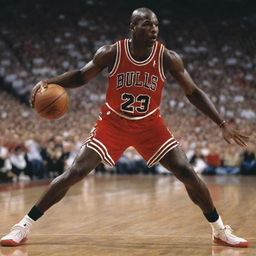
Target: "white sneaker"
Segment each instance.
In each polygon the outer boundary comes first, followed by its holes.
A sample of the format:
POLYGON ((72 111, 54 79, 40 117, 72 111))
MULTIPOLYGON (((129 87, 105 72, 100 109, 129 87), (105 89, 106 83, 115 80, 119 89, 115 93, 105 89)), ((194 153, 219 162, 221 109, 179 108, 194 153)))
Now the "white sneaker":
POLYGON ((9 234, 6 235, 0 239, 0 244, 3 246, 18 246, 25 243, 27 241, 27 237, 30 229, 29 226, 29 225, 24 226, 17 224, 13 226, 9 234))
POLYGON ((236 236, 232 234, 232 230, 233 231, 230 226, 226 225, 223 229, 219 229, 218 231, 213 232, 212 236, 214 244, 225 245, 235 247, 248 247, 248 241, 242 238, 236 236))

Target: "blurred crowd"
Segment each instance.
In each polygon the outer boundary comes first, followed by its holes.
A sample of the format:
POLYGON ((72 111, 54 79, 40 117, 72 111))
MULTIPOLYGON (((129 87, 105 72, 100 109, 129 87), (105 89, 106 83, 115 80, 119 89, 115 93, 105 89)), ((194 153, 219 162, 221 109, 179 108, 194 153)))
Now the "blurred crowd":
MULTIPOLYGON (((99 14, 91 5, 86 14, 78 9, 70 9, 70 5, 63 5, 59 12, 55 9, 45 10, 45 6, 35 2, 33 11, 29 9, 7 9, 0 23, 1 30, 0 39, 0 181, 10 181, 22 178, 37 179, 56 176, 71 164, 83 141, 89 133, 98 117, 100 106, 104 104, 107 84, 107 70, 81 88, 68 91, 71 103, 68 113, 60 120, 48 121, 41 118, 29 107, 28 100, 32 88, 38 81, 58 75, 70 70, 81 68, 88 62, 99 47, 106 44, 111 44, 120 39, 128 37, 129 14, 110 15, 108 10, 99 14)), ((166 9, 164 14, 159 13, 160 21, 160 39, 167 47, 179 53, 183 59, 186 68, 194 80, 209 96, 224 117, 235 127, 251 137, 247 149, 242 149, 235 145, 229 145, 222 139, 220 129, 207 118, 200 113, 190 104, 177 84, 169 74, 163 93, 161 111, 166 123, 186 153, 197 172, 207 174, 256 174, 255 144, 256 138, 256 81, 256 33, 256 18, 252 16, 235 19, 219 19, 204 21, 197 18, 183 19, 171 19, 166 9)), ((168 173, 162 167, 146 168, 145 161, 130 147, 120 159, 113 170, 101 164, 95 171, 101 173, 107 172, 124 174, 147 173, 168 173)))

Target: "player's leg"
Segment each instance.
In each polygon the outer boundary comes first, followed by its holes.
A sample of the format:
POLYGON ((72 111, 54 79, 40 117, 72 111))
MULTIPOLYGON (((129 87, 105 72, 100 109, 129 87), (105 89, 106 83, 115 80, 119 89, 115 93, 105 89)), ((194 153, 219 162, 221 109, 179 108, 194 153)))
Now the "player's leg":
MULTIPOLYGON (((102 161, 112 167, 116 164, 115 163, 120 157, 122 153, 127 147, 125 143, 125 138, 120 144, 120 137, 123 138, 124 134, 120 133, 121 129, 115 127, 110 121, 113 117, 109 118, 108 110, 102 109, 101 115, 89 136, 84 142, 87 145, 82 147, 70 169, 65 172, 54 180, 46 191, 36 204, 35 207, 38 212, 31 210, 31 217, 33 212, 36 218, 41 213, 43 213, 54 204, 61 200, 71 186, 81 180, 100 164, 102 161)), ((119 117, 118 118, 120 127, 123 127, 119 117)))
POLYGON ((173 173, 180 181, 184 183, 186 189, 191 200, 201 208, 204 213, 212 212, 215 208, 213 203, 208 189, 206 185, 203 181, 195 172, 192 167, 189 163, 185 154, 180 148, 179 146, 178 146, 168 152, 160 161, 162 165, 173 173))
POLYGON ((48 187, 44 193, 35 205, 36 207, 42 214, 53 205, 61 200, 67 192, 71 186, 83 179, 86 176, 95 168, 101 163, 101 159, 97 153, 93 150, 84 146, 83 146, 74 161, 71 167, 62 174, 54 179, 48 187))
POLYGON ((63 198, 71 186, 83 179, 87 175, 101 162, 101 159, 97 153, 93 150, 84 146, 83 146, 80 151, 73 163, 72 166, 61 175, 55 178, 50 184, 46 190, 41 197, 30 211, 19 223, 14 226, 9 234, 0 239, 0 244, 5 245, 17 246, 23 243, 27 240, 27 236, 31 227, 32 223, 42 216, 45 211, 58 202, 63 198))
POLYGON ((160 161, 161 164, 170 171, 182 182, 183 182, 186 189, 191 200, 201 208, 205 216, 210 223, 213 231, 213 238, 214 242, 225 245, 233 246, 238 247, 248 247, 248 242, 244 239, 234 236, 231 232, 230 227, 223 225, 221 218, 218 214, 215 208, 213 203, 208 189, 206 185, 203 181, 195 172, 192 167, 189 163, 185 154, 177 145, 176 147, 169 151, 160 161))

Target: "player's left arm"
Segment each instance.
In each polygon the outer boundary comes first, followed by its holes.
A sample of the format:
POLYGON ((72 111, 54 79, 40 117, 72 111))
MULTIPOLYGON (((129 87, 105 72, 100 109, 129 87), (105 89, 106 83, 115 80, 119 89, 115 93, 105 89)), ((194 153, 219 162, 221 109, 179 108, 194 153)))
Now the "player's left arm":
POLYGON ((231 128, 221 116, 214 105, 205 92, 198 87, 192 79, 188 72, 184 67, 183 62, 179 55, 173 51, 168 51, 170 50, 165 49, 164 56, 164 69, 170 72, 171 74, 182 88, 188 99, 192 104, 207 116, 221 128, 224 139, 230 144, 233 139, 236 143, 241 146, 247 146, 246 141, 250 138, 247 136, 242 134, 238 131, 231 128))

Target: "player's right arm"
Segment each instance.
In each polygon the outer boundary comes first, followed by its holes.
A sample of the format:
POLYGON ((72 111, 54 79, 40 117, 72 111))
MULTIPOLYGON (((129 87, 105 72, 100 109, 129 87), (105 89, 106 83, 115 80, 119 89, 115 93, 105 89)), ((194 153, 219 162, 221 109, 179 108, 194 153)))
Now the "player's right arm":
POLYGON ((30 101, 33 108, 35 94, 40 87, 47 87, 47 85, 52 83, 57 84, 65 88, 75 88, 80 87, 87 83, 90 80, 96 76, 104 69, 107 67, 110 71, 113 66, 115 61, 116 51, 116 44, 103 46, 97 50, 92 60, 87 63, 84 67, 79 70, 70 71, 56 77, 41 81, 35 85, 32 91, 30 101))

